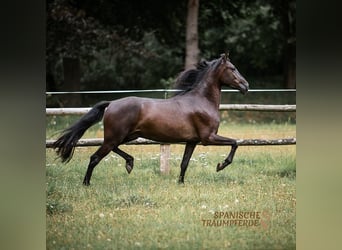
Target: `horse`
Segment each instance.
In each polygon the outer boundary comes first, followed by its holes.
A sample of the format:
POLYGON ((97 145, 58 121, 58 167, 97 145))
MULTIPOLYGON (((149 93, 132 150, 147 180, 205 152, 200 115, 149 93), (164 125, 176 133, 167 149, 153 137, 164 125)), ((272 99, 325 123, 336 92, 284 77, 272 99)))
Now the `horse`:
POLYGON ((208 145, 224 145, 231 146, 231 150, 223 162, 217 164, 216 171, 220 171, 233 162, 234 155, 238 147, 236 140, 217 135, 220 121, 219 109, 222 86, 228 86, 244 94, 248 92, 249 84, 230 60, 227 54, 222 54, 219 58, 209 61, 203 60, 197 64, 195 68, 186 70, 180 73, 175 82, 175 87, 181 91, 166 99, 158 99, 134 97, 127 97, 112 101, 102 101, 94 105, 92 109, 71 126, 63 131, 58 139, 54 142, 53 147, 58 155, 65 164, 72 158, 77 141, 81 138, 87 129, 103 119, 104 133, 103 143, 91 157, 82 183, 86 186, 90 185, 91 176, 96 165, 108 154, 112 151, 116 153, 126 161, 125 167, 129 175, 133 169, 135 158, 118 148, 122 144, 127 143, 140 137, 164 143, 185 143, 185 148, 180 167, 179 183, 184 185, 184 178, 190 159, 197 144, 208 145))

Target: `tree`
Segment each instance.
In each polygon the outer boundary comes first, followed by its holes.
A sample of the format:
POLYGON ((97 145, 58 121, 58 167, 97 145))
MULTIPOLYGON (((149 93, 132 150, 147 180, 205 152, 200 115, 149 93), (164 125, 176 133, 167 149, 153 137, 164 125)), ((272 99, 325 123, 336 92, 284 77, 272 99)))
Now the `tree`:
MULTIPOLYGON (((60 78, 56 80, 60 86, 63 81, 64 89, 67 90, 79 90, 80 86, 81 71, 80 66, 80 58, 88 57, 92 57, 96 50, 107 47, 111 41, 112 34, 97 22, 94 18, 88 17, 83 9, 78 9, 66 0, 58 0, 54 1, 49 1, 47 8, 47 36, 46 43, 47 75, 54 75, 55 68, 58 63, 63 67, 63 79, 60 78)), ((46 89, 50 89, 48 85, 46 89)))
POLYGON ((186 25, 186 48, 185 69, 187 69, 192 68, 198 61, 199 50, 198 45, 198 18, 199 0, 188 0, 188 11, 186 25))
POLYGON ((182 32, 185 14, 183 1, 179 0, 164 2, 153 0, 149 0, 132 4, 132 1, 123 1, 104 0, 99 4, 93 1, 61 0, 49 0, 47 6, 46 69, 47 75, 47 90, 70 90, 75 88, 65 82, 63 70, 63 58, 79 58, 82 70, 81 83, 81 89, 97 89, 150 88, 162 84, 167 84, 170 78, 182 69, 182 51, 184 47, 184 36, 182 32))
POLYGON ((279 1, 273 2, 273 7, 275 12, 280 18, 282 26, 283 40, 283 63, 284 71, 283 71, 285 82, 285 86, 288 88, 296 88, 296 24, 295 14, 296 2, 293 0, 281 0, 279 1))
MULTIPOLYGON (((86 90, 134 89, 169 87, 179 72, 185 68, 190 68, 199 61, 199 57, 209 60, 216 58, 222 53, 229 51, 233 61, 239 68, 241 72, 254 82, 253 87, 273 87, 273 79, 283 75, 287 87, 295 87, 295 16, 296 6, 294 0, 243 0, 227 1, 221 0, 201 1, 200 5, 198 0, 179 0, 169 1, 151 0, 137 1, 103 0, 99 1, 83 0, 47 0, 46 66, 47 90, 64 91, 80 89, 86 90), (75 75, 81 76, 79 80, 70 80, 72 72, 65 68, 67 58, 71 58, 75 63, 75 75), (266 86, 262 83, 271 78, 266 86)), ((86 99, 83 105, 90 105, 94 100, 86 99)))
MULTIPOLYGON (((80 89, 81 70, 80 65, 80 60, 77 56, 77 58, 67 57, 63 57, 63 63, 64 81, 66 86, 68 86, 69 90, 72 91, 79 91, 80 89)), ((67 104, 71 106, 74 107, 79 107, 81 104, 81 95, 79 94, 73 94, 72 98, 70 98, 70 103, 67 104)))

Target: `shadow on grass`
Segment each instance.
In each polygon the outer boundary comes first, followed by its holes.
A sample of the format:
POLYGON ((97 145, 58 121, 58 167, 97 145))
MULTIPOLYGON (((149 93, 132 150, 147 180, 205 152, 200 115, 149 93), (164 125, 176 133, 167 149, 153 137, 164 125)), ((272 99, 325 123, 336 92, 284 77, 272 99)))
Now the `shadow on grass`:
POLYGON ((226 185, 235 184, 242 185, 244 184, 246 180, 246 176, 244 176, 240 173, 239 173, 237 169, 229 168, 229 167, 221 171, 217 172, 215 168, 214 167, 206 168, 197 167, 196 171, 192 172, 192 174, 190 170, 185 179, 185 182, 188 183, 196 184, 196 183, 208 185, 215 184, 226 185))
POLYGON ((48 215, 59 214, 70 212, 74 211, 72 205, 55 200, 48 200, 46 204, 46 211, 48 215))
POLYGON ((117 208, 127 208, 135 206, 142 206, 148 208, 153 208, 157 207, 157 203, 154 201, 149 197, 143 195, 137 194, 131 194, 123 198, 117 198, 111 197, 113 198, 109 199, 102 200, 104 206, 112 208, 114 207, 117 208))
POLYGON ((271 170, 266 171, 266 175, 271 176, 278 176, 282 178, 287 178, 293 180, 296 178, 296 166, 295 162, 289 162, 289 163, 277 169, 271 170))

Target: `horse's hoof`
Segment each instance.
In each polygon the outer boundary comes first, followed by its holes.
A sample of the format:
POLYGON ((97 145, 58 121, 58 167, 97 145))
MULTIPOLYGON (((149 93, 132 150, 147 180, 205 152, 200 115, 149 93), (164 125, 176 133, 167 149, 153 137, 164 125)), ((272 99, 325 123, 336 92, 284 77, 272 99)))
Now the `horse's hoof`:
POLYGON ((221 163, 218 163, 216 169, 217 173, 218 172, 223 169, 221 163))
POLYGON ((222 170, 228 165, 227 162, 223 162, 222 164, 220 163, 217 164, 216 171, 218 172, 222 170))
POLYGON ((129 175, 133 169, 134 168, 129 165, 126 165, 126 169, 128 173, 129 175))
POLYGON ((90 184, 89 180, 87 183, 87 181, 83 181, 83 185, 85 186, 89 186, 90 184))
POLYGON ((222 170, 230 164, 231 164, 231 161, 230 160, 226 160, 221 164, 222 163, 218 163, 216 170, 217 172, 222 170))
POLYGON ((179 177, 178 182, 179 185, 184 185, 184 177, 179 177))

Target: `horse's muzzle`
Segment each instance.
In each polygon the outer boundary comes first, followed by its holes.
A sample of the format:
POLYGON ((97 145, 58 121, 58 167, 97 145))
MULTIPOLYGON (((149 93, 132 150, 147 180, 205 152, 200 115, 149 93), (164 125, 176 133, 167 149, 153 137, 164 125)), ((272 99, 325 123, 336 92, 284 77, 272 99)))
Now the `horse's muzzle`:
POLYGON ((244 83, 239 83, 239 88, 241 93, 245 95, 248 91, 249 87, 248 83, 246 82, 244 83))

